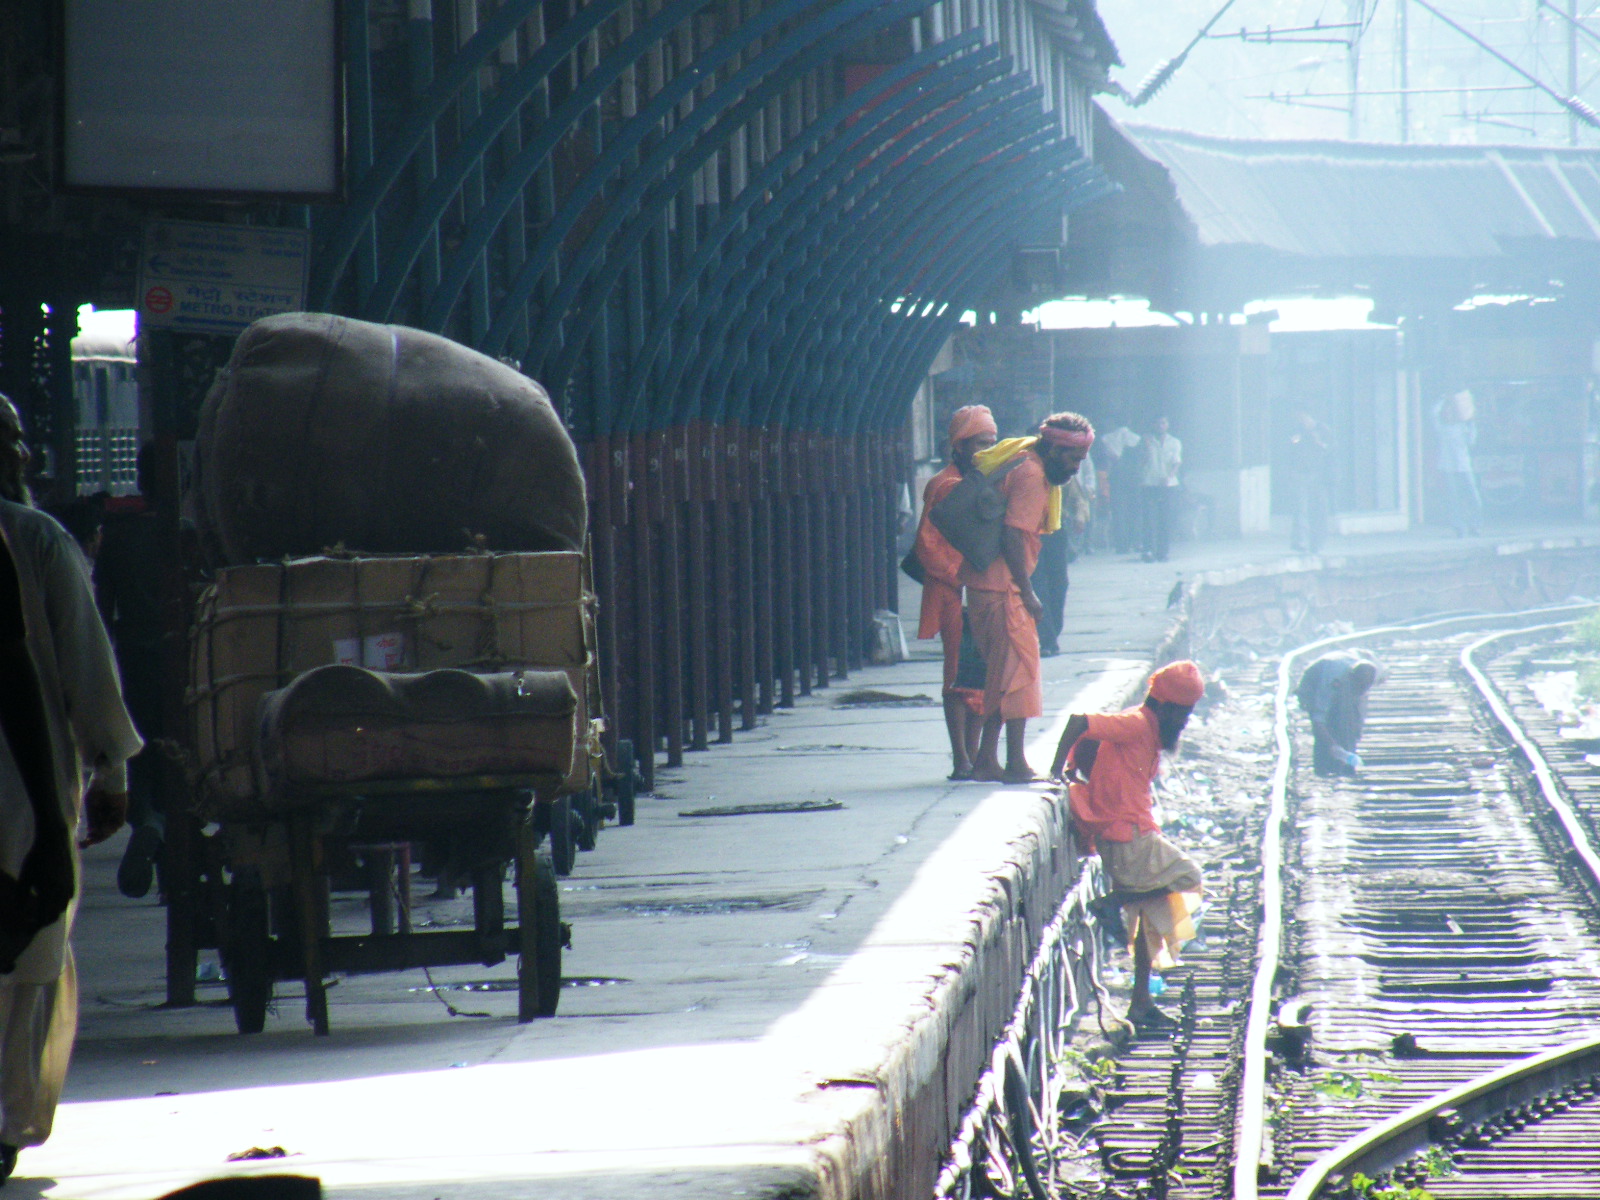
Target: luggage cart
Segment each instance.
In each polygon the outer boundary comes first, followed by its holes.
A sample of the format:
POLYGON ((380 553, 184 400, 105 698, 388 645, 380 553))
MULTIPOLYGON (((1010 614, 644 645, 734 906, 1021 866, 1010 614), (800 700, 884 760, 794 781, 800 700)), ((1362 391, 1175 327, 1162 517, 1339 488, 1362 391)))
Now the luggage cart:
POLYGON ((325 977, 331 972, 371 972, 474 963, 494 965, 519 954, 519 1020, 554 1014, 559 996, 561 950, 570 937, 560 918, 555 879, 572 871, 577 851, 590 849, 607 818, 632 825, 638 778, 631 744, 621 741, 607 762, 592 620, 593 593, 586 556, 567 553, 326 558, 229 568, 202 600, 192 639, 189 705, 196 745, 196 809, 170 851, 180 903, 169 905, 168 996, 192 995, 196 953, 203 946, 221 951, 239 1031, 262 1030, 276 981, 305 980, 308 1019, 320 1035, 329 1029, 325 977), (562 671, 579 705, 569 769, 541 775, 398 771, 375 781, 298 783, 292 803, 278 803, 259 756, 266 689, 288 689, 327 662, 327 646, 390 629, 403 630, 409 669, 562 671), (449 845, 474 893, 472 930, 414 931, 393 900, 393 870, 373 863, 417 843, 449 845), (366 854, 373 923, 369 933, 335 935, 329 924, 331 867, 354 851, 366 854), (516 889, 515 921, 508 922, 500 884, 509 866, 516 889))
POLYGON ((220 949, 236 1023, 241 1034, 262 1030, 276 981, 304 980, 307 1019, 318 1036, 329 1033, 326 974, 381 972, 476 963, 492 967, 517 954, 518 1021, 553 1016, 559 1000, 562 948, 570 945, 570 929, 561 921, 554 865, 544 843, 558 777, 487 776, 446 780, 406 780, 317 788, 313 801, 276 821, 244 831, 220 830, 227 881, 221 889, 220 949), (474 920, 471 930, 414 930, 404 905, 389 909, 378 898, 395 883, 389 869, 369 875, 373 916, 371 932, 337 935, 330 929, 328 863, 350 847, 390 846, 443 837, 469 850, 474 920), (509 866, 515 887, 514 922, 508 922, 502 885, 509 866), (288 887, 281 885, 284 864, 263 863, 260 848, 286 858, 288 887))

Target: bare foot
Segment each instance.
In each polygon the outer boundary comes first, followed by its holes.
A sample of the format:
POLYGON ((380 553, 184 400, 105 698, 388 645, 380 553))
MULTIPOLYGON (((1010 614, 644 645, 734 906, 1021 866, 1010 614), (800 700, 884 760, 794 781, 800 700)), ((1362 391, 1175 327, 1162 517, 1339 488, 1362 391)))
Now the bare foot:
POLYGON ((1005 782, 1005 774, 998 760, 981 760, 974 764, 971 778, 976 781, 985 782, 1005 782))
POLYGON ((958 782, 961 781, 971 781, 973 778, 973 770, 970 764, 957 764, 947 777, 948 781, 958 782))
POLYGON ((1042 777, 1038 776, 1029 765, 1024 764, 1020 767, 1007 767, 1002 774, 1000 781, 1009 784, 1026 784, 1043 781, 1042 777))

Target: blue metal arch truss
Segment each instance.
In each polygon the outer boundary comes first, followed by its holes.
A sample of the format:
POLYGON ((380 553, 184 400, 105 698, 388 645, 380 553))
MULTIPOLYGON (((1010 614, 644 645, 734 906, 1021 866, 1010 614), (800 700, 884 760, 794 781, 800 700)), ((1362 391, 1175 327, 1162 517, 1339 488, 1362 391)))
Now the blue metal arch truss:
POLYGON ((311 294, 315 306, 439 331, 491 354, 511 354, 550 390, 583 448, 589 476, 607 702, 622 733, 673 758, 696 747, 858 664, 872 609, 895 606, 894 508, 907 474, 906 404, 961 315, 993 293, 1023 234, 1111 191, 1080 144, 1099 63, 1029 0, 412 0, 405 12, 344 0, 350 28, 351 190, 346 205, 317 216, 311 294))

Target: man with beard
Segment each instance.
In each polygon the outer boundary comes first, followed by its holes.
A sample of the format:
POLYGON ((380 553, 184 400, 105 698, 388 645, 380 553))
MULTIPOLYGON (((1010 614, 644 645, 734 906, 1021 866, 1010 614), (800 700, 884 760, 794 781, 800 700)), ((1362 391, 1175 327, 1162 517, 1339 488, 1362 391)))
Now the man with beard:
POLYGON ((87 814, 86 846, 105 840, 121 826, 127 807, 125 763, 142 745, 122 702, 113 654, 71 535, 48 516, 32 508, 24 477, 29 455, 18 413, 8 399, 0 395, 0 723, 4 728, 0 743, 0 1184, 11 1174, 20 1148, 39 1145, 49 1137, 76 1031, 78 992, 69 938, 80 874, 73 841, 81 812, 87 814), (85 766, 93 771, 86 791, 82 780, 85 766))
POLYGON ((1025 754, 1026 721, 1043 713, 1037 624, 1044 611, 1030 581, 1039 557, 1042 537, 1061 528, 1062 486, 1075 475, 1093 443, 1094 431, 1086 417, 1065 411, 1046 418, 1035 436, 1009 439, 975 455, 974 463, 985 475, 1000 476, 995 485, 1005 500, 1000 556, 982 573, 965 564, 959 576, 968 593, 968 612, 974 638, 986 664, 983 734, 972 777, 985 782, 1026 783, 1036 778, 1025 754), (1006 733, 1007 759, 1003 769, 998 756, 1001 727, 1006 733))
POLYGON ((972 779, 972 758, 982 724, 982 691, 960 687, 958 676, 964 621, 960 575, 963 559, 930 519, 931 510, 953 490, 963 477, 975 470, 973 455, 995 444, 998 432, 989 408, 976 404, 958 409, 952 416, 949 431, 949 465, 933 476, 925 487, 923 510, 914 548, 924 574, 918 638, 941 637, 944 658, 943 704, 952 753, 951 781, 972 779))
POLYGON ((1191 915, 1200 906, 1203 880, 1198 864, 1162 835, 1152 813, 1151 784, 1158 773, 1161 753, 1175 750, 1184 727, 1204 691, 1204 680, 1196 663, 1179 660, 1152 674, 1144 703, 1115 714, 1071 715, 1058 745, 1051 776, 1069 780, 1069 802, 1083 853, 1098 852, 1113 890, 1092 907, 1113 933, 1127 933, 1136 967, 1128 1018, 1136 1027, 1157 1028, 1171 1024, 1171 1018, 1156 1006, 1149 989, 1152 967, 1165 970, 1178 964, 1181 945, 1196 934, 1191 915))

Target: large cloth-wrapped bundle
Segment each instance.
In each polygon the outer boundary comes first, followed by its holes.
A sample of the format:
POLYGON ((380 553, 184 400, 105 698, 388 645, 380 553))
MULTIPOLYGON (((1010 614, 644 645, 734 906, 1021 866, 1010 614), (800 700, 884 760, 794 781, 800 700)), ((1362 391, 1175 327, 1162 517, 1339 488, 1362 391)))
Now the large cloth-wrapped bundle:
POLYGON ((195 792, 200 815, 211 820, 255 821, 271 818, 287 798, 259 787, 253 763, 262 696, 287 686, 301 673, 339 662, 381 671, 423 672, 455 667, 483 674, 528 669, 564 671, 578 702, 574 722, 583 744, 561 786, 569 792, 587 786, 598 745, 599 702, 593 656, 592 598, 582 554, 561 553, 315 558, 223 569, 200 601, 192 636, 189 706, 197 772, 195 792))
POLYGON ((199 521, 205 544, 229 563, 320 553, 335 545, 365 553, 446 553, 462 550, 478 539, 491 550, 580 550, 585 536, 586 504, 582 473, 572 444, 542 387, 501 363, 432 333, 314 313, 284 313, 257 321, 244 331, 202 406, 197 446, 199 521))
POLYGON ((580 742, 576 725, 577 699, 567 674, 557 671, 516 671, 482 674, 453 669, 419 673, 386 673, 348 665, 330 665, 302 674, 284 688, 266 694, 261 703, 258 766, 260 788, 288 800, 322 786, 423 779, 441 781, 480 776, 569 776, 580 742))

